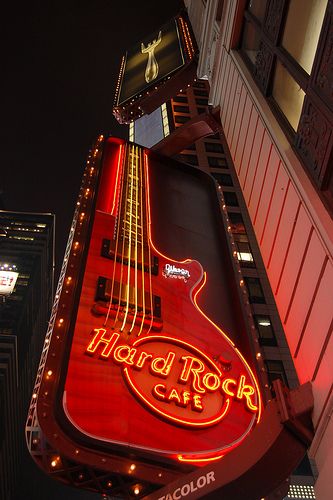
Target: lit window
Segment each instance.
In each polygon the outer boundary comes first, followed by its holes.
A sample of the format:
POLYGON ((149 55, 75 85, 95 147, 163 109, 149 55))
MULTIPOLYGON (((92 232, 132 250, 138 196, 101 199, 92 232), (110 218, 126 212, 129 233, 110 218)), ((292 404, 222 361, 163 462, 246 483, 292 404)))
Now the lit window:
POLYGON ((289 5, 288 13, 282 41, 282 45, 309 75, 312 69, 313 63, 326 8, 327 0, 292 0, 289 5))
POLYGON ((296 133, 300 118, 305 94, 299 85, 281 63, 277 61, 273 84, 272 95, 281 110, 296 133))
POLYGON ((251 72, 254 79, 270 105, 292 146, 303 163, 308 174, 319 189, 319 194, 333 211, 333 165, 332 161, 333 145, 331 130, 333 121, 333 75, 330 69, 332 26, 330 7, 331 3, 326 0, 292 0, 280 3, 286 8, 279 8, 280 4, 274 1, 251 0, 244 11, 243 22, 239 46, 241 53, 251 72))
POLYGON ((259 341, 261 345, 277 345, 276 339, 275 337, 273 328, 270 317, 267 315, 254 315, 254 318, 259 336, 259 341))
POLYGON ((129 125, 129 140, 130 142, 134 142, 134 122, 131 122, 129 125))
POLYGON ((250 246, 248 242, 236 241, 235 240, 235 244, 237 249, 237 257, 241 265, 245 267, 253 267, 254 265, 254 261, 250 246))

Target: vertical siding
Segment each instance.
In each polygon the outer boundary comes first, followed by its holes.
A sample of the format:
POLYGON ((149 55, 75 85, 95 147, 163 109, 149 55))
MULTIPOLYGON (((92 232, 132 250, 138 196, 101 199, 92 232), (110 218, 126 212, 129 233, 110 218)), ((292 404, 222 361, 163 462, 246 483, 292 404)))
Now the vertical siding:
MULTIPOLYGON (((323 267, 326 262, 326 256, 315 234, 313 232, 307 253, 301 271, 298 283, 292 301, 290 301, 286 315, 284 319, 285 329, 287 333, 292 356, 296 356, 296 351, 301 340, 302 332, 307 320, 307 314, 312 305, 314 297, 314 293, 321 277, 323 267), (314 261, 312 257, 314 253, 319 257, 314 261)), ((312 379, 312 374, 310 371, 308 375, 308 380, 312 379)))
MULTIPOLYGON (((263 141, 264 135, 264 127, 262 121, 258 119, 257 125, 251 152, 251 156, 249 157, 248 162, 246 173, 244 179, 243 192, 248 205, 249 203, 250 193, 255 174, 262 150, 263 141)), ((243 159, 246 160, 246 158, 243 159)))
POLYGON ((236 112, 236 118, 234 121, 234 126, 232 134, 230 151, 234 158, 235 154, 235 151, 238 140, 244 113, 245 106, 247 93, 245 87, 242 83, 240 78, 241 87, 240 96, 238 102, 238 106, 236 112))
MULTIPOLYGON (((332 257, 323 245, 318 232, 293 181, 272 140, 242 78, 228 53, 224 52, 222 56, 222 68, 220 72, 223 78, 220 104, 222 124, 252 221, 287 338, 301 383, 310 380, 313 384, 315 401, 314 420, 315 425, 324 427, 332 394, 333 372, 332 366, 333 354, 333 276, 332 257)), ((318 438, 315 453, 320 457, 327 441, 318 438)))
POLYGON ((256 133, 259 118, 254 108, 252 108, 248 129, 247 130, 247 134, 245 138, 244 148, 241 163, 237 167, 240 183, 243 189, 246 179, 246 177, 250 161, 251 155, 256 133))
MULTIPOLYGON (((233 158, 234 162, 236 168, 242 164, 244 150, 246 139, 248 132, 249 125, 253 107, 252 101, 246 91, 244 108, 242 114, 239 114, 239 118, 237 142, 231 150, 231 154, 233 158)), ((239 169, 237 173, 239 174, 239 169)), ((245 85, 244 88, 245 91, 245 85)))
POLYGON ((272 149, 270 138, 265 130, 264 134, 259 155, 258 162, 255 169, 252 169, 254 175, 249 175, 248 180, 248 187, 249 191, 248 200, 248 207, 253 221, 256 214, 256 210, 264 181, 272 149))

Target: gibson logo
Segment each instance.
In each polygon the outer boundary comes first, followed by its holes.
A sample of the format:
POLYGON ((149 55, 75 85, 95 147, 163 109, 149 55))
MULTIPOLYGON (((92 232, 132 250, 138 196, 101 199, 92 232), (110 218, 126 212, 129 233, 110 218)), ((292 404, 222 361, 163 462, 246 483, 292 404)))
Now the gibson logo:
POLYGON ((193 427, 202 428, 216 424, 222 420, 228 413, 232 405, 235 401, 247 412, 256 413, 258 409, 258 395, 254 386, 248 382, 248 375, 244 373, 235 378, 225 376, 215 362, 200 350, 188 343, 175 338, 161 335, 150 336, 137 339, 132 345, 120 342, 120 334, 115 332, 109 333, 105 328, 98 328, 93 331, 94 335, 86 350, 87 354, 93 355, 99 353, 100 358, 120 366, 124 377, 130 389, 138 398, 144 406, 175 424, 193 427))
POLYGON ((175 266, 170 264, 166 264, 163 269, 163 276, 168 277, 170 277, 184 279, 185 283, 190 277, 190 275, 189 271, 183 268, 179 268, 175 266))

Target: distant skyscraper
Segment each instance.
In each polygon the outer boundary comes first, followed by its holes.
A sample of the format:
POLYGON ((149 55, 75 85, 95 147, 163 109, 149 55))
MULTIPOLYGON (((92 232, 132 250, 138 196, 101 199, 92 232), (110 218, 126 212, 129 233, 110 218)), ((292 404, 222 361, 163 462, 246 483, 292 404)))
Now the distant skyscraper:
POLYGON ((22 466, 24 458, 27 454, 24 432, 26 417, 51 307, 53 295, 54 247, 54 215, 0 211, 0 380, 0 499, 7 500, 13 498, 15 489, 22 479, 22 466), (15 284, 16 273, 18 278, 15 284))

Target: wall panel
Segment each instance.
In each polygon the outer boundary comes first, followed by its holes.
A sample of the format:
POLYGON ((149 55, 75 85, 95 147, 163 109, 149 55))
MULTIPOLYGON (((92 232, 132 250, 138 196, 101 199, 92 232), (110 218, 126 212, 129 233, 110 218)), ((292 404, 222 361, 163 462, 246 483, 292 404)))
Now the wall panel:
POLYGON ((296 351, 297 366, 299 370, 300 380, 305 381, 305 367, 306 369, 306 376, 311 380, 315 377, 322 362, 323 352, 323 348, 327 343, 331 337, 332 331, 333 309, 333 294, 330 293, 333 281, 333 270, 332 265, 328 264, 326 271, 321 278, 320 283, 315 295, 314 301, 310 310, 305 329, 301 333, 300 339, 296 351))
POLYGON ((236 113, 233 118, 234 120, 234 125, 231 137, 230 150, 233 159, 235 162, 236 151, 239 135, 241 127, 241 123, 243 123, 244 114, 246 98, 247 94, 244 86, 242 83, 241 87, 239 99, 237 108, 236 113))
POLYGON ((289 304, 285 319, 285 330, 287 334, 288 340, 292 355, 294 355, 306 320, 308 312, 315 298, 314 294, 321 278, 321 274, 326 260, 326 256, 320 243, 316 235, 313 233, 296 288, 294 292, 292 300, 289 304))
POLYGON ((246 93, 245 102, 243 114, 239 125, 240 129, 238 135, 235 155, 234 158, 234 162, 237 173, 239 174, 241 167, 243 159, 244 149, 249 127, 250 120, 253 109, 253 105, 251 100, 247 92, 246 93))
POLYGON ((243 193, 248 206, 249 200, 252 185, 258 164, 262 150, 264 134, 264 127, 262 122, 259 118, 257 125, 256 133, 255 133, 253 145, 249 161, 247 170, 244 181, 243 193))
POLYGON ((248 207, 252 220, 254 220, 259 199, 261 193, 269 162, 272 148, 271 140, 269 136, 265 130, 260 154, 258 160, 257 167, 251 180, 251 188, 249 196, 248 207))
POLYGON ((267 265, 271 250, 274 240, 284 204, 289 184, 289 179, 282 165, 279 169, 276 181, 274 184, 273 191, 268 207, 266 207, 267 213, 266 219, 261 233, 258 237, 265 265, 267 265))
MULTIPOLYGON (((237 118, 241 92, 242 86, 242 81, 240 77, 236 71, 236 76, 233 83, 229 100, 230 101, 229 110, 227 117, 227 128, 225 132, 228 137, 228 141, 231 146, 235 122, 237 118)), ((232 148, 230 148, 231 153, 232 155, 232 148)))
POLYGON ((276 287, 273 291, 274 292, 280 315, 282 321, 283 323, 290 302, 304 256, 306 253, 309 242, 312 232, 312 227, 303 208, 301 206, 293 235, 281 277, 276 287))
POLYGON ((264 181, 260 194, 260 198, 256 209, 255 214, 252 220, 254 225, 255 231, 257 235, 258 241, 260 241, 267 215, 274 189, 275 183, 281 167, 281 163, 279 158, 276 152, 273 147, 271 152, 264 181))
POLYGON ((252 159, 252 150, 256 133, 257 126, 258 124, 259 118, 258 114, 254 108, 253 108, 250 119, 249 126, 245 140, 245 144, 244 149, 242 161, 240 167, 239 173, 239 177, 240 183, 243 189, 245 181, 249 163, 252 159))

